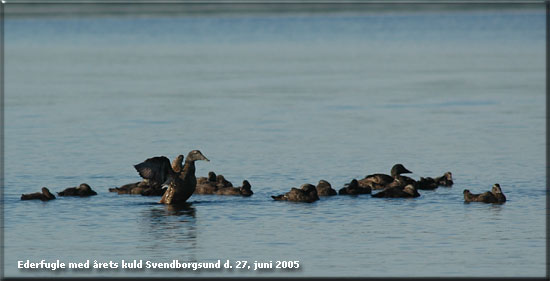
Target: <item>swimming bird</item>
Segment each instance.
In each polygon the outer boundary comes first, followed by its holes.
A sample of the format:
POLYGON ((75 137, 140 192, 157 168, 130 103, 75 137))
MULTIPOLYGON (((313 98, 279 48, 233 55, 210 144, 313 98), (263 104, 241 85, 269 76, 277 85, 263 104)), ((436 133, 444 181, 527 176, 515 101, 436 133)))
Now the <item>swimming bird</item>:
POLYGON ((412 184, 409 184, 402 188, 398 186, 396 187, 391 187, 384 189, 384 190, 372 195, 372 197, 379 198, 412 198, 419 197, 420 195, 417 190, 412 184))
POLYGON ((389 184, 394 183, 394 185, 398 184, 402 186, 409 184, 415 185, 416 181, 408 177, 402 176, 400 174, 409 173, 413 173, 400 164, 395 164, 390 171, 391 175, 383 174, 374 174, 368 175, 364 178, 358 181, 359 186, 364 187, 369 187, 372 189, 381 189, 386 188, 389 184))
POLYGON ((428 190, 432 190, 437 188, 438 186, 437 182, 432 178, 430 177, 425 177, 427 178, 421 177, 417 185, 417 189, 428 190))
POLYGON ((341 195, 352 195, 365 194, 369 194, 373 191, 372 190, 370 186, 360 186, 357 180, 353 179, 350 183, 346 184, 343 188, 339 190, 338 194, 341 195))
POLYGON ((21 200, 36 200, 47 201, 52 200, 57 198, 45 187, 42 187, 41 192, 32 193, 28 194, 22 194, 21 196, 21 200))
POLYGON ((222 195, 240 195, 246 197, 250 196, 254 193, 252 192, 250 183, 246 180, 244 180, 242 186, 240 187, 226 187, 220 188, 213 194, 222 195))
MULTIPOLYGON (((197 181, 195 175, 195 161, 200 160, 210 161, 198 150, 191 150, 188 154, 185 160, 185 163, 181 172, 177 173, 170 169, 169 171, 169 175, 163 185, 167 187, 167 189, 159 203, 168 204, 178 204, 183 203, 192 195, 195 190, 197 181)), ((157 170, 162 170, 166 165, 167 158, 164 156, 165 160, 161 163, 157 162, 152 166, 148 165, 142 166, 143 175, 153 175, 152 171, 157 170), (151 169, 148 173, 147 169, 151 169)))
POLYGON ((293 188, 288 192, 284 194, 276 196, 271 196, 274 200, 279 201, 285 201, 302 202, 311 203, 319 200, 316 188, 310 184, 302 184, 301 189, 293 188))
POLYGON ((67 188, 60 192, 56 193, 60 196, 75 196, 86 197, 96 195, 98 194, 90 188, 89 184, 83 183, 79 185, 79 187, 73 187, 67 188))
POLYGON ((463 190, 464 198, 465 202, 472 202, 495 203, 502 203, 506 202, 506 198, 504 194, 503 194, 499 184, 497 183, 495 184, 494 184, 491 191, 489 191, 479 194, 475 194, 471 193, 468 189, 463 190))
POLYGON ((336 190, 333 189, 328 181, 322 180, 320 180, 317 185, 316 188, 318 196, 330 196, 337 195, 337 194, 336 190))
POLYGON ((194 193, 197 194, 214 194, 218 189, 216 182, 216 174, 212 171, 211 170, 208 174, 208 178, 205 177, 201 177, 197 179, 196 189, 195 189, 194 193))
POLYGON ((208 177, 201 177, 197 178, 197 184, 202 184, 207 182, 211 182, 216 183, 216 174, 212 171, 211 170, 208 174, 208 177))
POLYGON ((216 178, 216 186, 219 188, 229 187, 233 187, 232 183, 226 180, 224 176, 220 174, 218 174, 216 178))
POLYGON ((437 177, 434 179, 438 186, 446 186, 446 187, 454 185, 453 184, 452 173, 450 172, 445 172, 443 176, 439 177, 437 177))

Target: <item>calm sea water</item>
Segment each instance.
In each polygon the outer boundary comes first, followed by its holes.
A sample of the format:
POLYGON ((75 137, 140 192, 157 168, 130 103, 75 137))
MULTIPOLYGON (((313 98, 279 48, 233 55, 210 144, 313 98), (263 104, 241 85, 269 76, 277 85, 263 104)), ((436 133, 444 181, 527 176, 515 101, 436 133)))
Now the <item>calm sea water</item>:
POLYGON ((4 266, 6 276, 114 276, 252 276, 265 277, 356 276, 545 276, 545 246, 546 196, 545 175, 545 14, 541 9, 435 10, 368 12, 199 14, 194 16, 128 15, 8 18, 5 22, 5 111, 4 266), (212 169, 237 185, 248 178, 255 193, 251 198, 192 195, 189 208, 175 209, 155 203, 161 198, 110 194, 108 188, 140 180, 132 165, 154 156, 174 157, 199 148, 212 162, 197 162, 197 176, 204 176, 212 169), (306 183, 328 180, 336 190, 352 179, 376 172, 388 173, 394 163, 403 163, 416 178, 454 172, 455 186, 424 192, 416 199, 381 199, 365 196, 324 198, 312 204, 274 202, 270 197, 306 183), (300 261, 301 269, 261 271, 245 270, 198 271, 166 270, 17 270, 17 260, 66 262, 138 260, 159 262, 188 261, 300 261), (89 198, 59 198, 51 202, 20 201, 20 194, 39 191, 43 185, 55 192, 86 182, 99 194, 89 198), (503 205, 463 204, 463 189, 478 193, 486 191, 499 182, 509 201, 503 205))

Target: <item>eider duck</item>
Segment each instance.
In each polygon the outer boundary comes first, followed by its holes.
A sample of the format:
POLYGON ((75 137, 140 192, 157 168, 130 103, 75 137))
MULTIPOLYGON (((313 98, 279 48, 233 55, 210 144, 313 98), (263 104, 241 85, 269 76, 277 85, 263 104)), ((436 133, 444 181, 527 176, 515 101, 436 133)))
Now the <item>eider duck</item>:
POLYGON ((399 185, 404 186, 408 184, 415 184, 415 181, 409 177, 401 176, 401 174, 408 173, 413 173, 407 169, 401 164, 395 164, 390 171, 391 175, 383 174, 375 174, 367 175, 365 178, 358 181, 360 187, 369 187, 372 189, 383 189, 396 180, 399 181, 393 184, 399 183, 399 185))
POLYGON ((201 177, 197 178, 197 185, 200 184, 206 183, 207 182, 211 182, 216 183, 216 174, 212 171, 211 170, 208 174, 208 177, 201 177))
POLYGON ((435 182, 436 182, 438 186, 444 186, 448 187, 453 185, 452 174, 451 172, 445 172, 443 176, 435 178, 435 182))
POLYGON ((318 196, 330 196, 337 195, 337 192, 331 187, 330 183, 324 180, 320 180, 317 185, 316 188, 318 196))
POLYGON ((479 194, 475 194, 471 193, 468 189, 463 190, 464 198, 465 202, 472 202, 495 203, 502 203, 506 202, 506 198, 504 194, 503 194, 499 184, 497 183, 495 184, 494 184, 491 191, 489 191, 479 194))
POLYGON ((240 187, 226 187, 220 188, 213 194, 222 195, 238 195, 246 197, 250 196, 254 193, 252 192, 250 183, 246 180, 244 180, 242 186, 240 187))
MULTIPOLYGON (((185 160, 185 163, 181 172, 179 173, 174 172, 170 167, 169 171, 169 175, 163 186, 167 186, 167 189, 159 203, 168 204, 178 204, 183 203, 192 195, 195 190, 197 181, 195 175, 195 161, 200 160, 210 161, 198 150, 191 150, 188 154, 185 160)), ((140 175, 153 175, 152 171, 156 169, 161 169, 166 166, 166 161, 162 163, 155 162, 155 165, 148 165, 140 166, 140 175)))
POLYGON ((316 188, 310 184, 302 184, 301 189, 293 188, 288 192, 284 194, 276 196, 271 196, 274 200, 279 201, 285 201, 302 202, 311 203, 319 200, 316 188))
POLYGON ((432 178, 430 177, 425 177, 427 178, 421 177, 417 185, 417 189, 426 190, 432 190, 437 188, 438 186, 437 182, 432 178))
POLYGON ((60 196, 75 196, 86 197, 96 195, 98 194, 93 190, 91 188, 88 184, 84 183, 81 183, 77 189, 77 187, 73 187, 67 188, 60 192, 56 193, 60 196))
POLYGON ((367 186, 360 186, 357 180, 353 179, 350 183, 346 184, 343 188, 339 190, 338 194, 341 195, 351 195, 366 194, 370 194, 372 190, 371 191, 371 187, 367 186))
POLYGON ((420 195, 417 190, 412 184, 409 184, 402 188, 400 187, 391 187, 384 189, 384 190, 372 195, 372 197, 379 198, 412 198, 419 197, 420 195))
POLYGON ((218 188, 233 187, 232 183, 226 180, 223 175, 219 174, 218 174, 216 178, 216 185, 218 188))
POLYGON ((57 198, 45 187, 42 187, 41 191, 43 191, 41 193, 39 192, 27 194, 22 194, 21 196, 21 200, 36 200, 47 201, 52 200, 57 198))

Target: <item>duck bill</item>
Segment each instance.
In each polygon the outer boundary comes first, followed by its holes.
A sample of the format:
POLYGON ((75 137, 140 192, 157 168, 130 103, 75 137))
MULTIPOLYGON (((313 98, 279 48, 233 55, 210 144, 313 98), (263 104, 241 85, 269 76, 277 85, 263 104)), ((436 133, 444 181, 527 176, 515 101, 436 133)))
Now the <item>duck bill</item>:
POLYGON ((405 168, 403 169, 405 170, 400 173, 411 173, 413 172, 405 168))

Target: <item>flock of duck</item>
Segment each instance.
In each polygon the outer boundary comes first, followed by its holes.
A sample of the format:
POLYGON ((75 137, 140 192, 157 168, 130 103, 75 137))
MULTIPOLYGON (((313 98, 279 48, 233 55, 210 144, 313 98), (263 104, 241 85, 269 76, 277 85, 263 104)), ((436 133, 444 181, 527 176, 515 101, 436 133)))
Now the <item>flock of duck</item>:
MULTIPOLYGON (((132 183, 109 189, 110 192, 116 192, 120 194, 139 194, 145 196, 163 196, 158 203, 167 204, 180 204, 185 202, 194 194, 204 194, 250 196, 253 194, 250 183, 245 179, 240 187, 235 187, 221 175, 217 175, 212 171, 208 173, 208 177, 195 178, 195 161, 201 160, 210 161, 198 150, 191 150, 184 161, 184 155, 178 155, 171 164, 167 157, 163 156, 150 158, 134 166, 136 170, 143 179, 138 182, 132 183)), ((319 196, 371 194, 374 198, 414 198, 420 196, 417 190, 432 190, 442 186, 451 187, 453 183, 451 172, 447 172, 442 176, 433 178, 429 177, 421 177, 418 181, 401 174, 412 173, 401 164, 395 164, 389 174, 371 174, 360 180, 354 179, 337 192, 331 186, 329 182, 322 180, 315 186, 311 184, 304 184, 299 188, 293 188, 288 192, 275 196, 271 196, 274 200, 283 201, 305 202, 310 203, 319 200, 319 196), (380 190, 373 194, 371 190, 380 190)), ((507 200, 498 183, 493 185, 492 190, 479 194, 473 194, 467 189, 463 191, 465 202, 477 202, 502 204, 507 200)), ((71 187, 56 193, 60 196, 76 196, 83 197, 97 195, 88 184, 84 183, 77 187, 71 187)), ((48 201, 57 198, 45 186, 40 193, 22 194, 21 200, 36 200, 48 201)))

